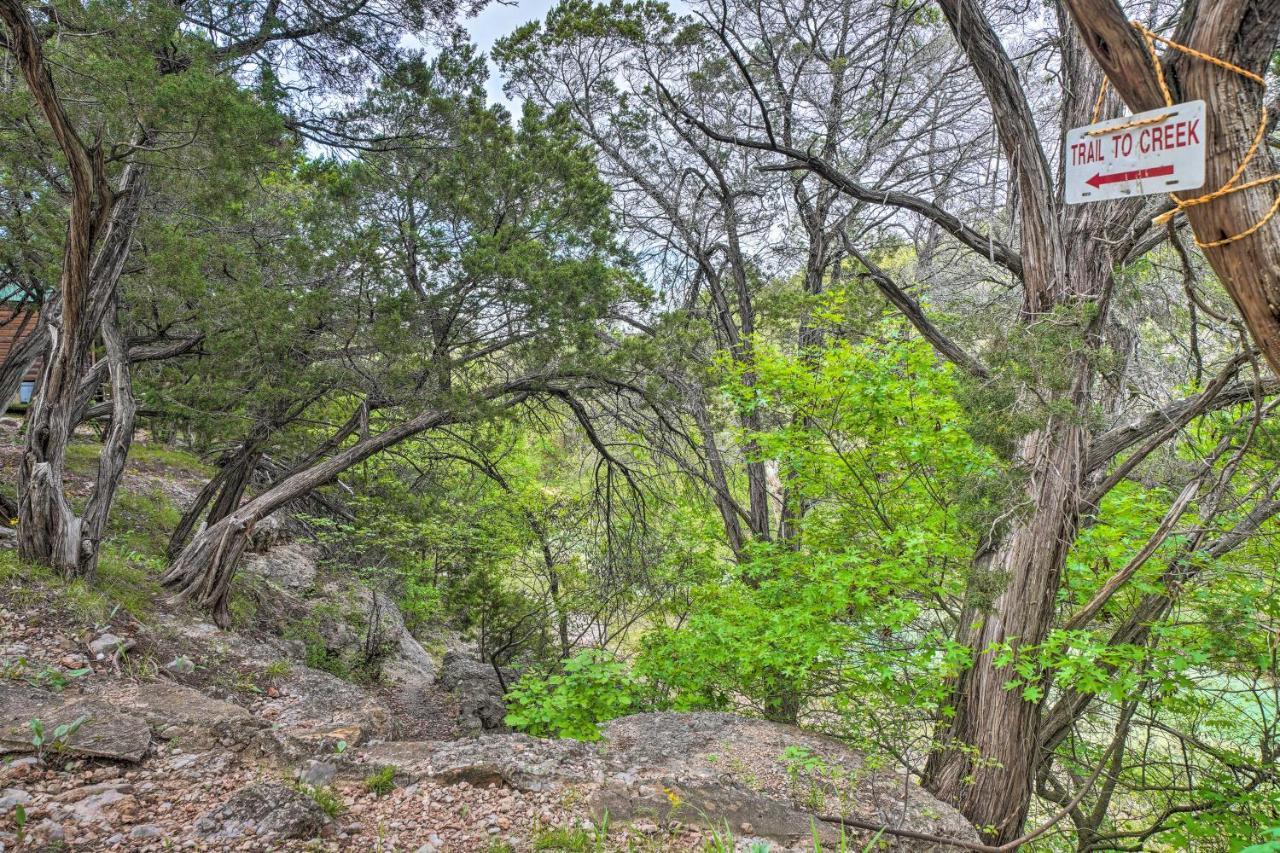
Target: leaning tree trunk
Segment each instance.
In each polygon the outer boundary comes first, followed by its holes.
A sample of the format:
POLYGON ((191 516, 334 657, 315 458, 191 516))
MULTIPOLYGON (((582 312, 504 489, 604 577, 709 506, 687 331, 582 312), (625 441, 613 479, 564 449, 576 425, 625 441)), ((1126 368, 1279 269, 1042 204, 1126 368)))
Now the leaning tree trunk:
POLYGON ((261 443, 251 434, 231 457, 205 485, 192 503, 183 514, 171 536, 166 549, 166 557, 171 560, 176 559, 192 536, 211 501, 213 506, 205 517, 205 526, 213 524, 230 514, 240 503, 251 479, 254 470, 262 457, 261 443))
POLYGON ((332 457, 292 474, 195 536, 168 569, 160 581, 179 600, 188 601, 211 612, 216 623, 225 628, 229 623, 228 605, 231 581, 237 564, 257 523, 281 507, 330 482, 350 467, 397 443, 417 434, 453 422, 454 416, 452 412, 431 410, 401 424, 365 438, 332 457))

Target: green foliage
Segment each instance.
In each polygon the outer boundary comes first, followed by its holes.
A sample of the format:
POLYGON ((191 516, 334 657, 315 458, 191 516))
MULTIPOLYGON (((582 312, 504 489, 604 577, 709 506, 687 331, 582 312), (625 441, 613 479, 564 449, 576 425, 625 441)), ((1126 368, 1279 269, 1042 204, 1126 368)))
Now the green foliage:
POLYGON ((396 768, 389 765, 381 767, 364 778, 364 785, 366 790, 375 795, 380 797, 390 793, 396 788, 395 779, 396 768))
POLYGON ((610 815, 606 809, 589 831, 581 826, 559 827, 544 829, 536 829, 532 839, 534 851, 572 851, 572 853, 603 853, 609 849, 610 815))
POLYGON ((364 660, 351 650, 344 651, 331 649, 318 627, 319 621, 336 619, 337 614, 313 613, 310 618, 293 622, 286 627, 284 634, 287 639, 301 640, 304 650, 304 663, 307 667, 324 671, 346 681, 373 682, 377 677, 377 662, 364 660))
POLYGON ((82 726, 89 718, 85 715, 81 715, 70 722, 58 724, 52 731, 48 731, 43 720, 36 718, 29 720, 28 726, 32 733, 30 741, 36 752, 42 756, 49 751, 60 753, 66 749, 69 740, 82 726))
POLYGON ((1280 828, 1271 828, 1264 833, 1265 840, 1257 844, 1251 845, 1240 850, 1239 853, 1277 853, 1280 849, 1280 828))
POLYGON ((347 805, 338 793, 329 786, 313 786, 298 782, 294 786, 296 790, 312 799, 325 815, 331 818, 335 818, 347 810, 347 805))
POLYGON ((934 707, 945 694, 944 679, 966 663, 967 652, 931 627, 935 596, 961 596, 974 541, 965 516, 975 508, 959 496, 980 496, 993 471, 991 458, 967 435, 949 371, 938 366, 927 348, 918 343, 868 341, 858 345, 837 342, 815 354, 798 357, 758 341, 752 368, 729 364, 728 394, 740 410, 768 412, 777 427, 744 436, 762 457, 779 460, 780 476, 792 484, 796 502, 814 501, 800 532, 800 547, 757 545, 744 561, 694 590, 692 611, 680 629, 651 631, 644 639, 636 672, 660 687, 675 708, 736 708, 787 718, 820 692, 854 723, 869 694, 903 710, 934 707), (915 638, 905 650, 885 640, 904 635, 915 638))
POLYGON ((581 851, 590 851, 596 849, 592 844, 592 837, 586 830, 579 827, 556 827, 538 832, 533 837, 533 850, 538 851, 573 851, 577 853, 581 851))
POLYGON ((539 737, 563 737, 584 740, 598 740, 601 734, 598 724, 634 711, 643 694, 640 686, 629 674, 624 664, 601 650, 582 651, 564 662, 562 672, 545 677, 526 675, 507 693, 507 725, 539 737))
MULTIPOLYGON (((97 574, 92 578, 67 580, 41 567, 21 563, 13 549, 0 549, 0 581, 11 580, 32 594, 37 589, 54 595, 80 619, 91 624, 104 624, 120 611, 136 618, 148 615, 162 595, 158 581, 165 564, 163 546, 179 515, 170 497, 161 489, 135 488, 127 482, 120 488, 108 524, 108 536, 101 545, 97 574)), ((96 470, 97 450, 85 444, 74 443, 68 447, 73 469, 82 476, 96 470)), ((159 456, 182 465, 196 464, 190 454, 166 453, 159 456)))
MULTIPOLYGON (((707 138, 690 116, 727 131, 764 127, 757 109, 803 108, 777 123, 798 150, 824 151, 894 187, 925 144, 917 98, 957 78, 942 13, 905 2, 857 6, 804 32, 810 6, 777 8, 567 0, 495 44, 493 55, 522 104, 516 116, 487 100, 487 58, 450 27, 424 51, 400 50, 436 10, 420 3, 359 6, 318 32, 277 4, 29 4, 70 119, 104 154, 109 182, 128 164, 146 164, 151 178, 119 293, 122 332, 139 346, 198 339, 198 355, 134 363, 131 376, 144 414, 94 577, 69 582, 0 548, 0 587, 6 608, 53 601, 80 623, 150 616, 182 499, 244 448, 256 463, 249 494, 321 448, 326 456, 427 411, 446 413, 447 426, 414 436, 342 473, 307 510, 331 577, 349 576, 394 598, 413 634, 461 633, 485 658, 526 673, 509 695, 509 723, 536 735, 598 739, 602 721, 646 707, 726 709, 819 726, 867 752, 866 766, 929 755, 958 677, 977 655, 990 655, 1008 692, 1049 709, 1073 693, 1091 702, 1047 760, 1044 786, 1090 778, 1120 718, 1132 717, 1121 759, 1082 804, 1113 796, 1099 832, 1176 849, 1280 850, 1274 823, 1280 641, 1274 520, 1231 539, 1273 506, 1280 425, 1243 403, 1204 413, 1155 450, 1096 506, 1062 502, 1064 541, 1033 544, 1064 556, 1050 608, 1061 627, 1140 551, 1190 477, 1204 480, 1172 531, 1087 623, 967 649, 960 641, 998 609, 1014 575, 987 550, 1039 510, 1026 439, 1042 431, 1069 439, 1074 478, 1099 434, 1156 403, 1197 393, 1237 347, 1230 297, 1203 268, 1171 276, 1172 248, 1134 258, 1109 281, 1110 317, 1090 294, 1071 299, 1072 252, 1044 291, 1021 303, 987 259, 954 255, 950 236, 915 234, 836 193, 812 208, 865 250, 811 245, 829 266, 812 279, 791 200, 825 183, 779 167, 776 156, 707 138), (983 369, 980 378, 950 368, 869 282, 873 257, 983 369), (867 61, 844 48, 889 23, 909 52, 867 61), (262 38, 245 53, 217 51, 217 43, 262 38), (837 101, 846 112, 831 122, 811 120, 837 101), (513 398, 501 385, 519 378, 531 391, 513 398), (610 651, 572 652, 597 637, 610 651)), ((47 301, 60 279, 67 218, 64 164, 29 92, 5 65, 0 83, 0 271, 47 301)), ((259 612, 260 590, 237 577, 231 605, 236 622, 301 640, 308 666, 372 685, 386 652, 350 586, 307 618, 259 612), (367 633, 364 647, 335 639, 330 625, 367 633)), ((984 232, 1007 240, 1023 227, 998 184, 967 193, 966 165, 928 191, 984 232)), ((817 808, 833 770, 813 754, 790 749, 781 757, 798 798, 817 808)), ((84 430, 68 452, 68 493, 84 496, 101 451, 84 430)), ((16 662, 3 675, 56 691, 87 672, 16 662)), ((570 828, 539 833, 537 849, 601 849, 604 836, 570 828)), ((288 674, 280 662, 226 682, 251 693, 288 674)), ((34 746, 53 750, 76 729, 30 721, 34 746)), ((968 148, 984 162, 983 111, 939 88, 973 115, 968 148)), ((364 781, 376 795, 390 791, 395 775, 382 767, 364 781)), ((331 789, 308 789, 331 815, 342 807, 331 789)), ((729 826, 713 831, 712 849, 735 846, 729 826)), ((972 746, 955 746, 975 766, 994 766, 972 746)))
POLYGON ((45 665, 33 670, 31 665, 24 657, 20 657, 0 669, 0 677, 24 681, 32 685, 57 692, 61 692, 74 680, 92 673, 92 668, 86 667, 67 670, 59 666, 45 665))

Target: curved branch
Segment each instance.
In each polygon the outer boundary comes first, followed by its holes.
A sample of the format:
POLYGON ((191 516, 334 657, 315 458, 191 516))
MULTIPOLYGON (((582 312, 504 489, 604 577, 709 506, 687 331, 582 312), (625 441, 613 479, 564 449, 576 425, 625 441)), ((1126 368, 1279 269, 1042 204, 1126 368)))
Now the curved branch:
POLYGON ((926 316, 921 306, 909 295, 881 268, 857 250, 846 234, 842 233, 841 237, 846 251, 866 269, 868 276, 882 294, 921 334, 941 356, 977 378, 986 379, 991 376, 987 367, 949 338, 926 316))
POLYGON ((665 97, 684 118, 713 140, 746 148, 781 154, 789 158, 788 162, 762 168, 766 171, 806 170, 824 179, 842 193, 859 201, 907 210, 924 216, 967 247, 1008 270, 1020 279, 1023 274, 1022 260, 1018 253, 1003 243, 963 223, 958 217, 924 198, 900 191, 868 188, 855 181, 823 158, 783 144, 758 140, 718 131, 679 105, 671 95, 664 90, 665 97))

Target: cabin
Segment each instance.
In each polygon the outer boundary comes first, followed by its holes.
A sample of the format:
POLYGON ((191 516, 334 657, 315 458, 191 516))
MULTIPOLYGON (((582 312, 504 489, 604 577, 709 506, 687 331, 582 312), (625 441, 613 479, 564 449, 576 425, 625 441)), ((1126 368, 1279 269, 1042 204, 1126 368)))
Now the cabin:
MULTIPOLYGON (((38 309, 26 291, 17 285, 0 285, 0 365, 6 361, 11 350, 36 328, 38 317, 38 309)), ((30 404, 42 366, 38 360, 31 367, 23 378, 17 396, 12 400, 0 400, 0 412, 10 408, 25 406, 30 404)))

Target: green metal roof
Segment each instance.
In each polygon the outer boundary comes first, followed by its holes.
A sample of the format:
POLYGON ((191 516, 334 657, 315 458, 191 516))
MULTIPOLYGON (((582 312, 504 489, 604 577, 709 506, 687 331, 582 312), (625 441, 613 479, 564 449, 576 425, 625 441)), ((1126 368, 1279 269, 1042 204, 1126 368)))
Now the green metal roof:
POLYGON ((29 301, 27 292, 20 286, 16 284, 0 284, 0 303, 17 302, 24 302, 29 301))

